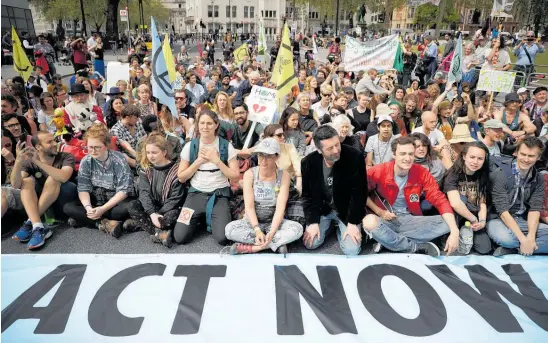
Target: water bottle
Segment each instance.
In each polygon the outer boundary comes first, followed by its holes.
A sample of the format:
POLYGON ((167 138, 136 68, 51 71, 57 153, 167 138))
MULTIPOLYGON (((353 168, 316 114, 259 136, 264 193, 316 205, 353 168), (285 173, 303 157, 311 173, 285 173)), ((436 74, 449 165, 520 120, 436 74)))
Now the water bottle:
POLYGON ((466 221, 464 227, 463 225, 460 229, 459 240, 459 245, 457 249, 458 253, 463 254, 461 255, 466 255, 470 253, 473 243, 473 231, 470 226, 470 222, 466 221))

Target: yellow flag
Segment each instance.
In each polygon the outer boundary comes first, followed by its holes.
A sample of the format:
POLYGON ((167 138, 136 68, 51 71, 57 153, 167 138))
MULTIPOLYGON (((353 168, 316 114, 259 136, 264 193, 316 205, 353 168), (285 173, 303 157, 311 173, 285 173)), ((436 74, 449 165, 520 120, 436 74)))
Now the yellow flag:
POLYGON ((12 26, 13 53, 14 69, 24 80, 26 82, 32 73, 33 72, 33 68, 24 50, 21 42, 14 27, 12 26))
POLYGON ((272 73, 271 81, 277 85, 278 97, 283 97, 290 93, 292 88, 298 84, 293 65, 293 54, 289 36, 289 30, 286 24, 284 26, 282 40, 272 73))
POLYGON ((162 49, 163 53, 166 64, 166 70, 167 68, 170 83, 174 82, 176 78, 176 72, 174 59, 171 48, 169 42, 169 36, 165 34, 164 44, 163 42, 162 49))
POLYGON ((234 58, 234 63, 238 65, 239 65, 244 62, 244 57, 247 56, 249 57, 249 53, 247 43, 245 43, 243 44, 233 52, 234 58))

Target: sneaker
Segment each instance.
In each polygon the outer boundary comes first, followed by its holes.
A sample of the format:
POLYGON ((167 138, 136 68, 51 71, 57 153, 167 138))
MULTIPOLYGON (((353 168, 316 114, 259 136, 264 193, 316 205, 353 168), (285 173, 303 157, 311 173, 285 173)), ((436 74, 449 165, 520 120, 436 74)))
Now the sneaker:
POLYGON ((135 232, 141 230, 137 221, 132 219, 127 219, 129 220, 124 221, 123 226, 124 232, 135 232))
POLYGON ((494 257, 500 257, 509 254, 518 254, 518 249, 514 248, 510 248, 500 247, 500 246, 496 248, 493 254, 494 257))
POLYGON ((32 231, 32 237, 28 243, 27 247, 30 251, 31 250, 38 248, 44 245, 45 244, 45 240, 51 237, 53 233, 49 228, 38 228, 32 231))
POLYGON ((373 244, 373 248, 372 249, 373 253, 380 253, 383 248, 382 244, 377 242, 373 244))
POLYGON ((155 235, 151 235, 151 239, 153 243, 158 243, 163 245, 168 248, 171 248, 172 242, 172 230, 157 230, 155 235))
POLYGON ((427 242, 425 243, 421 243, 417 245, 417 250, 414 252, 418 254, 423 254, 431 256, 436 257, 440 256, 440 252, 439 248, 433 243, 431 242, 427 242))
POLYGON ((99 230, 109 234, 110 235, 116 238, 118 238, 122 235, 123 231, 123 225, 121 221, 118 221, 106 219, 102 219, 98 226, 99 230))
POLYGON ((288 249, 287 245, 283 245, 281 246, 277 249, 277 253, 282 254, 287 254, 289 252, 288 249))
POLYGON ((27 242, 31 239, 32 235, 32 231, 33 227, 31 222, 29 221, 31 220, 26 220, 20 228, 12 237, 12 239, 23 243, 23 242, 27 242))
POLYGON ((234 243, 231 247, 230 249, 230 253, 233 255, 242 254, 252 253, 253 245, 249 244, 238 243, 234 243))

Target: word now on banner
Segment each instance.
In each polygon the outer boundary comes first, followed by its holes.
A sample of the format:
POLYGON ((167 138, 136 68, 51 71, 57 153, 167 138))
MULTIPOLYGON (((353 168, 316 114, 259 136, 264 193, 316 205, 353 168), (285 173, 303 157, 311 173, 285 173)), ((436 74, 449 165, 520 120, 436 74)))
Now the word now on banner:
POLYGON ((378 39, 364 42, 362 42, 349 36, 346 36, 346 40, 343 59, 345 70, 357 72, 373 68, 378 69, 393 69, 394 61, 398 49, 399 41, 397 34, 378 39))
POLYGON ((510 93, 513 91, 514 81, 516 76, 516 72, 499 71, 493 70, 489 70, 481 69, 477 86, 477 90, 498 92, 505 93, 510 93))
POLYGON ((463 342, 484 343, 548 342, 548 258, 512 256, 501 258, 482 256, 435 258, 422 255, 390 254, 353 257, 311 254, 239 256, 191 254, 171 255, 2 255, 2 342, 80 342, 256 342, 259 336, 261 342, 422 342, 463 342))

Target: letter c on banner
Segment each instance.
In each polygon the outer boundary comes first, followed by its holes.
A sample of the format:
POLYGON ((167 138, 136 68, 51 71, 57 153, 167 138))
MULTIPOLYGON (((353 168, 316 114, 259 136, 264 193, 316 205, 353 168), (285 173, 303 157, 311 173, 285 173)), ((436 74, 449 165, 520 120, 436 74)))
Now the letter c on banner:
POLYGON ((447 311, 440 297, 431 285, 419 275, 408 269, 400 266, 387 264, 380 264, 367 267, 360 272, 357 282, 357 289, 365 308, 370 312, 373 317, 383 325, 392 330, 403 335, 418 337, 424 337, 433 335, 442 331, 447 322, 447 311), (381 282, 384 277, 389 275, 397 277, 407 284, 415 296, 418 303, 420 312, 417 318, 409 319, 402 316, 391 307, 386 298, 382 289, 381 282), (429 309, 427 312, 425 308, 429 309))
POLYGON ((97 333, 104 336, 117 337, 129 336, 138 334, 145 317, 130 318, 125 316, 118 311, 117 302, 119 297, 128 285, 141 278, 149 276, 162 276, 166 267, 164 264, 154 263, 147 263, 134 266, 123 270, 119 272, 102 285, 94 297, 89 307, 88 314, 88 322, 91 328, 97 333))

